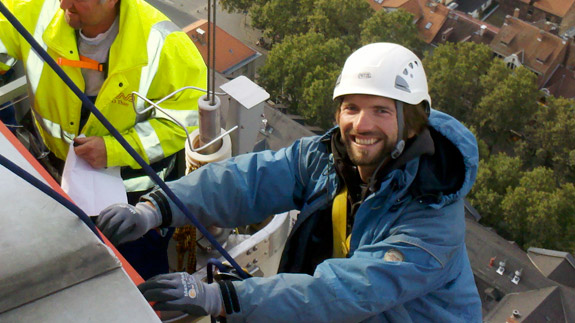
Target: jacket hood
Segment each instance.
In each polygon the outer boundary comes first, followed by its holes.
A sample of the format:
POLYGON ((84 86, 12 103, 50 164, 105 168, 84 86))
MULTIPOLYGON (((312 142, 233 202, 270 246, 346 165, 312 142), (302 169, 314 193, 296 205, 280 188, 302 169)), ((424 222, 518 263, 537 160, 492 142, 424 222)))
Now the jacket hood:
POLYGON ((479 158, 476 138, 473 133, 457 120, 445 113, 432 109, 429 119, 430 130, 435 146, 436 152, 431 158, 423 157, 416 181, 425 179, 430 173, 434 173, 434 178, 427 178, 426 184, 419 183, 422 194, 431 194, 436 196, 435 206, 445 205, 455 200, 462 199, 469 193, 475 181, 477 173, 479 158))

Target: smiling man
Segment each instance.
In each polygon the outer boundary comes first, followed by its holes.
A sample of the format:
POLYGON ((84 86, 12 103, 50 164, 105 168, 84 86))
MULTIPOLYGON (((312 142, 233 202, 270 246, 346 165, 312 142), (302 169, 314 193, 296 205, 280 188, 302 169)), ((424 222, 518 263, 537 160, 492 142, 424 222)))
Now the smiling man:
MULTIPOLYGON (((142 293, 159 310, 179 310, 195 315, 225 315, 228 321, 281 322, 481 322, 481 305, 465 248, 464 198, 473 185, 477 171, 478 155, 475 137, 461 123, 446 114, 432 110, 425 73, 420 60, 409 50, 396 44, 374 43, 360 48, 348 58, 332 95, 337 104, 336 119, 338 126, 322 136, 303 138, 284 149, 243 155, 221 162, 209 164, 168 185, 203 224, 229 227, 262 221, 271 214, 296 209, 300 211, 282 255, 278 274, 271 277, 207 284, 186 273, 175 273, 156 276, 139 286, 142 293), (197 291, 192 296, 183 292, 191 289, 197 291)), ((161 190, 155 190, 133 208, 115 204, 101 213, 98 225, 106 236, 118 241, 132 240, 154 227, 185 225, 188 220, 161 190)))
MULTIPOLYGON (((175 163, 175 153, 183 149, 186 135, 181 127, 160 113, 137 113, 147 108, 139 98, 134 109, 131 93, 137 92, 154 102, 185 86, 206 87, 207 69, 199 52, 189 37, 164 15, 143 0, 1 0, 35 38, 124 138, 163 179, 169 174, 175 163)), ((154 185, 137 163, 58 76, 31 48, 25 40, 4 17, 0 15, 0 71, 9 69, 17 59, 23 61, 32 98, 32 114, 42 139, 51 152, 50 163, 61 172, 71 144, 74 143, 75 154, 97 169, 105 167, 120 167, 129 201, 135 204, 143 193, 149 191, 154 185)), ((168 271, 166 247, 170 236, 160 237, 155 231, 138 241, 118 248, 144 278, 168 271)), ((197 125, 197 102, 203 92, 191 90, 182 92, 163 102, 162 106, 191 130, 197 125)))

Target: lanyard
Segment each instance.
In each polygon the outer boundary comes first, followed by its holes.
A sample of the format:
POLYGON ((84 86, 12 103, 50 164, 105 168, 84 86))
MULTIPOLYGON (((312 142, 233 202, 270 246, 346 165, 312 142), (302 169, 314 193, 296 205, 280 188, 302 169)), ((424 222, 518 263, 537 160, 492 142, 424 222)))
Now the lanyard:
POLYGON ((67 66, 76 67, 95 70, 100 72, 104 71, 104 64, 90 58, 80 55, 80 60, 71 60, 60 57, 57 60, 57 64, 61 66, 67 66))

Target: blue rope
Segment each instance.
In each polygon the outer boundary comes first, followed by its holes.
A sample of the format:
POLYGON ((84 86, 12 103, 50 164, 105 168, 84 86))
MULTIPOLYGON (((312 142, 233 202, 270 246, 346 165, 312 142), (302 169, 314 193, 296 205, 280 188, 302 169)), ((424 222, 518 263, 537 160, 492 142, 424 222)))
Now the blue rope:
POLYGON ((146 173, 164 192, 195 226, 222 255, 238 272, 243 278, 247 278, 248 276, 239 265, 198 220, 193 215, 143 159, 129 144, 121 135, 101 113, 89 99, 74 83, 41 46, 37 42, 18 20, 7 8, 0 0, 0 11, 14 27, 31 46, 34 50, 54 71, 89 109, 92 113, 123 147, 136 161, 146 173))
POLYGON ((15 174, 54 199, 69 210, 78 216, 103 243, 103 240, 94 224, 90 219, 88 215, 72 202, 68 200, 46 184, 14 163, 1 154, 0 155, 0 164, 2 165, 15 174))

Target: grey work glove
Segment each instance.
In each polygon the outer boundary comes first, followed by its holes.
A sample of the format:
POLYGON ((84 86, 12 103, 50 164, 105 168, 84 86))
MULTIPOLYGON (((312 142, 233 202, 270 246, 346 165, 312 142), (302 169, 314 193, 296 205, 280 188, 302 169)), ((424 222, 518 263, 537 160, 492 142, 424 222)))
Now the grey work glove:
POLYGON ((102 232, 115 246, 126 242, 135 240, 141 237, 151 229, 158 227, 161 223, 162 217, 159 211, 149 204, 145 203, 139 203, 135 206, 119 203, 112 205, 101 211, 96 224, 102 232))
POLYGON ((214 283, 208 284, 197 280, 191 275, 185 272, 179 272, 177 273, 162 274, 151 278, 138 286, 140 291, 148 302, 156 302, 153 306, 154 310, 165 311, 181 311, 189 314, 194 317, 199 317, 207 315, 217 316, 221 313, 222 307, 222 299, 219 285, 214 283))

